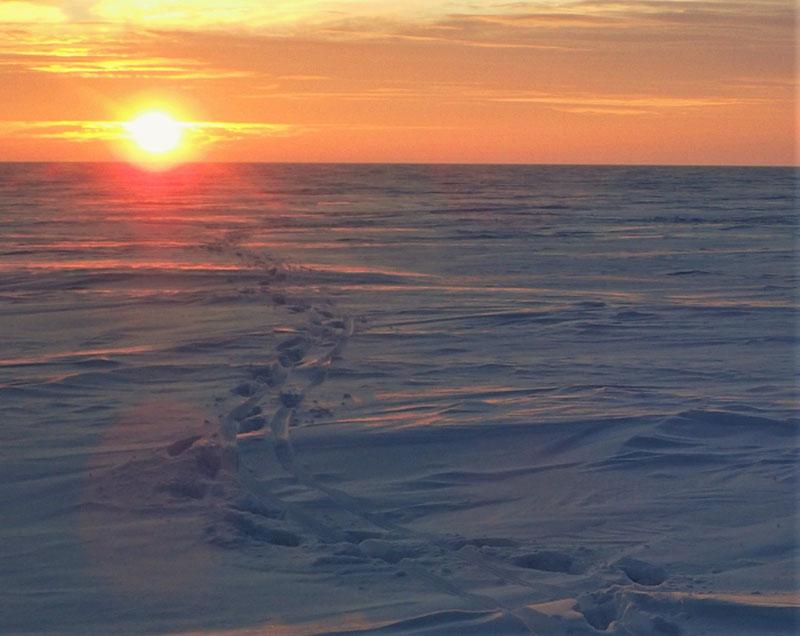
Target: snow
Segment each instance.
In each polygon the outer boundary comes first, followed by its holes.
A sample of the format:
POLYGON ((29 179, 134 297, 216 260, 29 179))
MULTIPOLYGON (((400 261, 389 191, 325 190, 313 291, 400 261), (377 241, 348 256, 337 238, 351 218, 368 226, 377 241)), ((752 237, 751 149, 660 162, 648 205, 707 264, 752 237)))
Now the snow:
POLYGON ((119 165, 6 165, 0 167, 0 330, 6 335, 0 367, 1 632, 11 634, 566 634, 792 634, 797 632, 795 306, 792 169, 389 166, 194 166, 150 176, 119 165))

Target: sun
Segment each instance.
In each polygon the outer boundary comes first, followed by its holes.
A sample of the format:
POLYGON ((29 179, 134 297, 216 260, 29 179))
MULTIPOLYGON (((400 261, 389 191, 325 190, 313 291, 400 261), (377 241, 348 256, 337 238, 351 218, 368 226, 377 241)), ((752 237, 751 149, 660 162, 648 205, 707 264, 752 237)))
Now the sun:
POLYGON ((153 155, 161 155, 176 150, 180 145, 183 135, 183 125, 166 113, 159 111, 149 111, 124 124, 125 128, 133 142, 142 150, 153 155))

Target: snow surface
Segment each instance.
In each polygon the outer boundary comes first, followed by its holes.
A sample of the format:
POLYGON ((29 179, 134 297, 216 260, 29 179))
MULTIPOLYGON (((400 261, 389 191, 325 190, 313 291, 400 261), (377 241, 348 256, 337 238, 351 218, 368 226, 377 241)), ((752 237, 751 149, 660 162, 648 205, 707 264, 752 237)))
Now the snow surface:
POLYGON ((794 634, 800 624, 797 593, 794 170, 783 169, 391 166, 193 166, 153 175, 114 165, 0 165, 0 331, 4 334, 0 372, 0 632, 4 634, 654 634, 794 634))

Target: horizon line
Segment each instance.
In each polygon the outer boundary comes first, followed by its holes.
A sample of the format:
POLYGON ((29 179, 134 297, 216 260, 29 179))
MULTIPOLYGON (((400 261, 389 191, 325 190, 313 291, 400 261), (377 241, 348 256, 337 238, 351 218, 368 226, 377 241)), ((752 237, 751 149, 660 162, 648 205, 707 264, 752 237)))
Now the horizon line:
MULTIPOLYGON (((570 167, 605 167, 678 168, 747 168, 778 169, 800 169, 800 161, 795 164, 764 164, 668 163, 584 163, 562 162, 539 162, 491 161, 487 162, 477 161, 473 162, 429 161, 291 161, 269 160, 255 160, 251 161, 186 161, 177 164, 164 171, 194 165, 307 165, 311 166, 340 165, 365 166, 389 165, 402 166, 489 166, 547 167, 551 166, 570 167)), ((61 164, 94 165, 135 165, 127 161, 115 160, 11 160, 0 159, 0 164, 61 164)))

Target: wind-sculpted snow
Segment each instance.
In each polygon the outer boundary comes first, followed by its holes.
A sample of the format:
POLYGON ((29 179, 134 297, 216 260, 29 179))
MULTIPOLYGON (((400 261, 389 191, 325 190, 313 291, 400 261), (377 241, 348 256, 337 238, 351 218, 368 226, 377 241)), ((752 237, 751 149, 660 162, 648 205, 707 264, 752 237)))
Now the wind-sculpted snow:
POLYGON ((794 365, 793 173, 789 170, 379 166, 197 166, 159 175, 141 175, 121 166, 38 166, 0 167, 0 322, 6 338, 0 366, 2 504, 0 629, 3 633, 358 634, 794 634, 798 627, 796 538, 797 436, 794 365))

